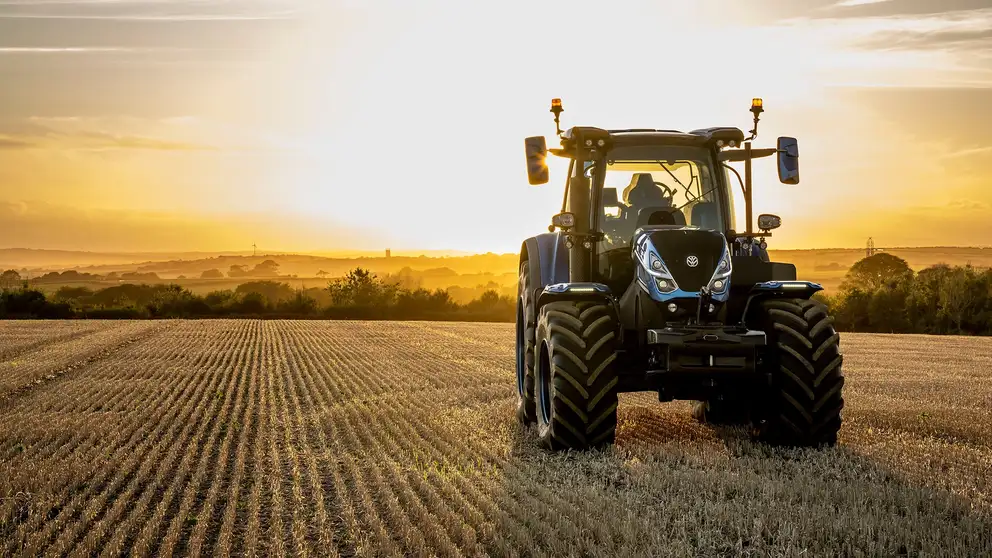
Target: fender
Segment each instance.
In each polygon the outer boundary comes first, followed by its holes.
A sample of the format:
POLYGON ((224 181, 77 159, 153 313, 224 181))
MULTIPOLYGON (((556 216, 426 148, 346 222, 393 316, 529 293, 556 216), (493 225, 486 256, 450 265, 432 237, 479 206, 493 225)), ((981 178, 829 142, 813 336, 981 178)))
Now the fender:
POLYGON ((810 299, 815 293, 823 290, 823 286, 815 282, 791 280, 774 280, 757 283, 750 290, 741 319, 744 321, 752 304, 768 298, 793 298, 810 299))
POLYGON ((536 299, 543 288, 551 284, 567 282, 569 278, 569 263, 568 250, 564 244, 564 236, 559 233, 543 233, 527 239, 521 247, 520 264, 528 260, 530 271, 531 283, 536 299))
POLYGON ((550 302, 567 301, 594 301, 605 302, 610 305, 617 328, 617 340, 622 345, 624 334, 620 319, 620 312, 617 300, 607 285, 599 283, 585 282, 581 283, 558 283, 545 286, 538 295, 534 309, 539 312, 541 307, 550 302))

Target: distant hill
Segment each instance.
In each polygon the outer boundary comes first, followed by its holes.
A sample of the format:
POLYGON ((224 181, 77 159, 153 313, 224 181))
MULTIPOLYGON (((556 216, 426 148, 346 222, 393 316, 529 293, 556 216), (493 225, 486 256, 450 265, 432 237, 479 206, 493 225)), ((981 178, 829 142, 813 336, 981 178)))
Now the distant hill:
MULTIPOLYGON (((451 273, 461 275, 490 274, 497 275, 516 274, 518 254, 468 254, 441 252, 394 253, 388 258, 381 252, 344 252, 320 254, 281 253, 268 251, 253 256, 250 251, 219 253, 195 252, 161 253, 108 253, 18 249, 0 249, 0 269, 26 269, 32 277, 48 272, 71 270, 102 275, 113 273, 155 273, 164 280, 178 277, 199 278, 205 271, 218 270, 227 278, 232 266, 243 266, 250 269, 266 260, 273 260, 278 266, 278 274, 285 277, 296 276, 301 278, 338 277, 357 267, 363 267, 379 274, 395 274, 407 268, 416 272, 429 272, 425 276, 451 273)), ((865 255, 864 249, 813 249, 809 250, 769 250, 773 261, 789 262, 796 265, 801 276, 833 285, 839 281, 850 267, 865 255)), ((906 260, 912 268, 918 270, 940 263, 992 268, 992 248, 962 247, 896 247, 883 250, 906 260)))
MULTIPOLYGON (((968 247, 893 247, 880 249, 903 259, 916 271, 942 262, 951 265, 963 265, 970 264, 976 267, 992 267, 992 248, 968 247)), ((845 271, 866 255, 865 249, 822 249, 800 250, 769 250, 771 260, 794 263, 799 268, 841 269, 845 271)))
MULTIPOLYGON (((160 262, 179 261, 187 262, 222 257, 252 257, 252 250, 212 252, 98 252, 13 248, 0 249, 0 266, 4 269, 61 270, 78 268, 82 266, 113 266, 117 267, 160 262)), ((324 258, 339 258, 384 257, 384 251, 337 251, 335 252, 320 252, 306 255, 324 258)), ((468 256, 472 253, 440 250, 393 252, 393 256, 418 256, 435 257, 468 256)), ((279 255, 300 255, 293 252, 258 250, 259 255, 263 253, 268 257, 279 255)))

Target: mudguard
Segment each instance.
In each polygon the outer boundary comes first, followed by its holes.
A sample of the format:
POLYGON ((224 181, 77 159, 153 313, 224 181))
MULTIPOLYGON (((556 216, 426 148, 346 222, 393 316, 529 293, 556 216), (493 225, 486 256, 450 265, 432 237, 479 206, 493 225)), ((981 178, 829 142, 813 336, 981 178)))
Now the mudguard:
POLYGON ((750 290, 741 319, 746 321, 751 305, 764 299, 775 298, 809 299, 817 292, 824 289, 820 284, 808 281, 788 280, 775 280, 756 283, 750 290))
POLYGON ((570 300, 582 300, 599 299, 607 301, 616 309, 616 303, 609 287, 600 283, 558 283, 545 286, 537 297, 536 308, 539 308, 548 302, 570 300))
POLYGON ((613 311, 613 316, 617 329, 617 341, 622 344, 623 338, 623 329, 620 325, 620 313, 619 306, 609 287, 605 284, 588 282, 581 283, 556 283, 545 286, 537 297, 535 307, 537 311, 544 305, 551 302, 566 301, 596 301, 608 303, 613 311))
POLYGON ((529 261, 531 282, 536 298, 547 285, 567 282, 569 278, 569 261, 568 250, 564 244, 564 236, 560 233, 544 233, 527 239, 523 244, 521 250, 520 262, 529 261))

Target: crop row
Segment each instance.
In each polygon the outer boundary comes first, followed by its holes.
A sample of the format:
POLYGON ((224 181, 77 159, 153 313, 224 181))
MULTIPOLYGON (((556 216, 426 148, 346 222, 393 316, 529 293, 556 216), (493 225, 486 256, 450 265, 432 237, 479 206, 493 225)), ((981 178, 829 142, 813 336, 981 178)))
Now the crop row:
MULTIPOLYGON (((975 369, 988 355, 986 342, 951 338, 952 353, 922 337, 849 336, 847 410, 839 448, 821 451, 778 450, 752 443, 741 430, 713 428, 693 422, 684 403, 661 405, 647 393, 622 396, 617 446, 604 452, 550 456, 513 419, 513 327, 489 324, 216 320, 212 321, 137 322, 35 347, 22 354, 39 373, 76 364, 54 380, 11 391, 0 409, 0 555, 385 555, 402 556, 549 555, 900 554, 984 555, 992 551, 992 498, 987 473, 991 466, 989 378, 975 369)), ((0 385, 19 386, 24 378, 0 368, 0 385)))

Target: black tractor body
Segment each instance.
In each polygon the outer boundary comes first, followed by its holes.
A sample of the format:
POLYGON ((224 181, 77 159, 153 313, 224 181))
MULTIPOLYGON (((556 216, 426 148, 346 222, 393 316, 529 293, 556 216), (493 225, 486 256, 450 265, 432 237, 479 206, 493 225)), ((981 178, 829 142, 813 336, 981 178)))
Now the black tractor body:
POLYGON ((794 265, 769 261, 766 238, 781 224, 777 215, 759 215, 757 233, 751 222, 751 163, 754 158, 776 155, 782 183, 798 183, 798 146, 793 138, 779 138, 777 148, 753 149, 761 100, 756 100, 755 128, 747 140, 738 128, 710 128, 687 133, 653 130, 607 130, 579 126, 561 133, 561 149, 547 150, 543 137, 526 139, 530 183, 548 182, 547 153, 570 160, 562 211, 553 217, 550 232, 527 239, 521 246, 517 330, 518 417, 525 424, 536 423, 543 444, 555 449, 584 449, 614 442, 619 392, 656 391, 661 401, 680 399, 695 401, 694 416, 706 422, 748 424, 755 435, 770 442, 808 446, 834 444, 839 430, 843 380, 838 337, 824 306, 811 298, 821 286, 797 279, 794 265), (732 188, 741 185, 748 218, 743 232, 736 231, 732 188), (730 162, 744 162, 745 178, 741 178, 730 162))

